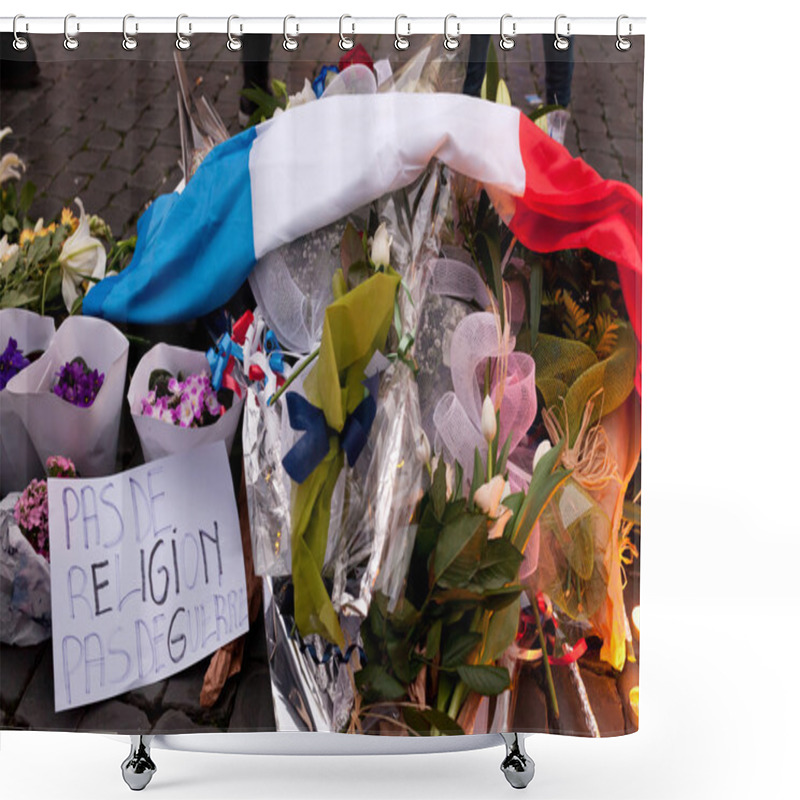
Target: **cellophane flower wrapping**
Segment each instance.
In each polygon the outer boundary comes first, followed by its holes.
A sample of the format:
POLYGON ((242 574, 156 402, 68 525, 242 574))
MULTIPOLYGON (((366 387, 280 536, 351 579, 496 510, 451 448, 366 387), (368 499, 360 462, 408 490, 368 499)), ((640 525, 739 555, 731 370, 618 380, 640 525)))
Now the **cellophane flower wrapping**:
POLYGON ((218 441, 224 441, 229 456, 244 404, 244 397, 234 393, 232 405, 212 423, 204 426, 184 428, 142 413, 142 402, 149 392, 150 375, 157 370, 165 370, 175 377, 196 374, 210 375, 210 368, 205 353, 171 345, 160 343, 149 350, 140 360, 131 378, 127 399, 145 459, 151 461, 167 456, 177 454, 218 441))
MULTIPOLYGON (((11 491, 20 491, 35 477, 44 477, 44 467, 27 432, 6 396, 4 391, 0 391, 0 428, 2 432, 0 439, 0 497, 11 491)), ((16 339, 18 349, 24 354, 43 352, 47 349, 55 333, 55 325, 52 318, 21 309, 1 309, 0 314, 0 349, 5 348, 10 338, 16 339)))
POLYGON ((6 496, 0 503, 0 630, 2 643, 22 647, 35 645, 51 637, 50 565, 45 557, 36 552, 15 521, 14 507, 21 494, 14 492, 6 496))
POLYGON ((82 477, 91 477, 113 473, 115 468, 129 345, 128 340, 114 325, 99 319, 82 316, 73 316, 66 319, 57 330, 48 348, 42 356, 10 381, 3 393, 11 409, 18 415, 33 443, 42 466, 50 455, 59 454, 71 459, 82 477), (105 375, 102 385, 92 405, 83 409, 60 398, 52 391, 59 369, 76 358, 82 358, 89 368, 105 375))

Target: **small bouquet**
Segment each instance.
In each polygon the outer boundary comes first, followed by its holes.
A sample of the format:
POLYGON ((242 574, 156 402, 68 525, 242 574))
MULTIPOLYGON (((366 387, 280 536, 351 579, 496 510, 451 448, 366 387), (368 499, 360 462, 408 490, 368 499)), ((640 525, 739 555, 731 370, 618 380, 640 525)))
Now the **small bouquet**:
MULTIPOLYGON (((12 493, 0 502, 0 635, 2 643, 20 646, 34 645, 50 637, 51 611, 47 481, 34 478, 22 493, 12 493)), ((76 477, 75 467, 69 459, 58 456, 47 458, 47 477, 76 477)))
MULTIPOLYGON (((49 562, 50 558, 48 515, 48 505, 47 484, 45 480, 33 479, 21 494, 14 507, 14 518, 20 529, 36 552, 49 562)), ((67 457, 56 456, 48 458, 46 464, 48 477, 57 478, 72 478, 77 477, 75 466, 67 457)))
POLYGON ((36 313, 20 309, 0 309, 0 316, 0 390, 0 461, 0 496, 12 491, 20 491, 35 477, 43 476, 44 472, 34 446, 7 398, 5 390, 9 382, 38 358, 48 347, 55 333, 55 327, 52 317, 43 317, 36 313))
POLYGON ((243 406, 243 398, 230 389, 222 388, 218 391, 213 388, 209 363, 204 353, 161 343, 155 346, 142 357, 132 377, 127 398, 146 461, 183 452, 216 441, 224 441, 229 455, 243 406))
POLYGON ((53 389, 54 394, 73 405, 83 408, 88 408, 93 404, 102 386, 105 376, 96 369, 90 369, 83 358, 79 356, 62 366, 58 371, 53 389))
POLYGON ((110 323, 90 317, 74 316, 66 319, 56 332, 50 345, 39 359, 10 380, 3 393, 3 401, 18 415, 36 450, 43 467, 50 453, 61 453, 72 460, 81 474, 88 477, 109 474, 115 471, 122 398, 124 387, 129 346, 126 338, 110 323))

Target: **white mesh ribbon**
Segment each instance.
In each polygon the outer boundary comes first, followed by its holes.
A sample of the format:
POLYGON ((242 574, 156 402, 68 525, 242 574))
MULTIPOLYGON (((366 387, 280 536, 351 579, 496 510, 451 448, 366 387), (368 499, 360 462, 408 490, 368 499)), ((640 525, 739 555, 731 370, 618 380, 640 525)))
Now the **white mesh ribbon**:
MULTIPOLYGON (((464 318, 453 333, 450 356, 453 391, 445 394, 436 406, 433 417, 438 442, 445 451, 445 456, 460 463, 467 478, 471 480, 476 447, 485 460, 487 448, 480 426, 483 397, 482 389, 487 359, 493 359, 491 395, 495 404, 500 394, 497 365, 504 346, 511 350, 514 345, 513 337, 506 346, 500 341, 494 315, 487 312, 476 312, 464 318)), ((509 438, 512 455, 534 421, 536 413, 535 367, 532 357, 524 353, 510 352, 499 417, 498 446, 502 447, 509 438)), ((526 488, 531 473, 509 460, 509 479, 512 491, 526 488)))

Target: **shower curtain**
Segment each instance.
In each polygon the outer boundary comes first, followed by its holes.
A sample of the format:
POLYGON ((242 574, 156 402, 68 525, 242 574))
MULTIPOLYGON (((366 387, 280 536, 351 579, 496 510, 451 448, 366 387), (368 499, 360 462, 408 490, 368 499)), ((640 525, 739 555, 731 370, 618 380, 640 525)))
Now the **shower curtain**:
POLYGON ((70 51, 57 36, 32 35, 25 51, 3 33, 0 74, 0 664, 0 728, 158 734, 215 731, 319 731, 409 736, 515 731, 613 737, 638 729, 641 344, 641 176, 643 39, 620 51, 610 37, 574 36, 559 50, 552 35, 518 36, 508 50, 493 36, 465 36, 450 50, 436 37, 414 36, 403 50, 391 36, 359 35, 342 50, 337 36, 302 35, 292 51, 280 36, 195 34, 177 49, 175 37, 157 33, 121 50, 119 34, 84 34, 70 51))

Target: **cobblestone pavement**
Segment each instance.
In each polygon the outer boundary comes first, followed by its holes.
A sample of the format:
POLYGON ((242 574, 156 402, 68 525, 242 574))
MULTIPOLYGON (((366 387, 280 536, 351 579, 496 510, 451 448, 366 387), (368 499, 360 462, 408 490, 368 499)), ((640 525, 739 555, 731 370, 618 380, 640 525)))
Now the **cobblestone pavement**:
MULTIPOLYGON (((32 214, 49 219, 77 195, 90 213, 103 215, 117 236, 135 233, 135 222, 148 201, 175 186, 182 176, 179 166, 180 150, 172 35, 145 37, 131 54, 121 49, 118 35, 91 35, 82 38, 77 52, 65 53, 60 37, 33 37, 41 69, 40 84, 32 90, 0 93, 0 127, 11 126, 13 131, 2 149, 16 151, 28 165, 27 176, 40 190, 32 214)), ((52 654, 49 642, 34 648, 0 647, 0 726, 108 731, 189 730, 223 727, 233 730, 269 729, 272 723, 264 626, 256 624, 250 634, 242 673, 230 681, 214 709, 202 712, 197 704, 207 659, 173 678, 103 703, 56 715, 52 713, 52 654)), ((618 54, 610 37, 575 39, 576 57, 566 146, 606 177, 625 180, 641 191, 642 115, 641 54, 618 54)), ((195 35, 185 56, 188 74, 217 109, 232 134, 238 131, 237 114, 242 78, 238 55, 228 52, 223 35, 195 35)), ((639 683, 630 666, 616 679, 598 662, 587 662, 582 671, 602 729, 619 731, 633 728, 625 698, 630 687, 639 683)), ((339 61, 338 36, 302 38, 299 51, 288 55, 274 36, 269 75, 286 80, 290 92, 295 92, 325 64, 339 61)), ((515 49, 499 56, 514 103, 527 110, 526 95, 544 95, 543 41, 541 36, 518 38, 515 49)), ((565 702, 560 721, 548 720, 545 699, 531 672, 522 677, 528 702, 519 719, 519 726, 588 732, 578 705, 565 702)), ((396 67, 398 58, 391 37, 358 37, 374 58, 389 57, 396 67)), ((557 668, 556 681, 569 683, 568 668, 557 668)), ((424 45, 413 40, 410 55, 424 45)), ((463 46, 456 57, 467 57, 463 46)), ((571 692, 564 684, 558 694, 571 692)))
MULTIPOLYGON (((18 153, 28 164, 27 176, 44 194, 34 210, 45 219, 57 213, 62 205, 79 195, 87 210, 104 216, 118 236, 134 233, 136 220, 147 202, 180 181, 180 142, 177 114, 175 69, 173 65, 174 37, 163 35, 147 37, 134 52, 124 52, 116 35, 87 34, 76 51, 67 54, 59 36, 33 37, 41 69, 40 85, 31 90, 0 93, 0 123, 14 130, 3 146, 18 153)), ((642 140, 641 61, 617 52, 610 37, 589 37, 573 41, 576 51, 571 114, 565 143, 572 154, 581 156, 605 177, 625 180, 641 191, 641 144, 642 140)), ((217 109, 232 134, 238 131, 237 112, 242 79, 239 57, 226 49, 224 35, 196 35, 184 56, 189 75, 217 109)), ((336 36, 308 36, 293 55, 282 50, 280 37, 273 36, 270 76, 286 80, 290 93, 301 90, 304 78, 314 76, 322 64, 337 62, 341 54, 336 36)), ((520 37, 514 50, 500 53, 501 67, 516 105, 527 110, 526 95, 544 95, 543 36, 520 37)), ((396 67, 399 58, 391 36, 359 37, 374 58, 389 57, 396 67)), ((424 44, 413 39, 409 54, 417 52, 424 44)), ((466 47, 460 47, 456 58, 466 58, 466 47)))

